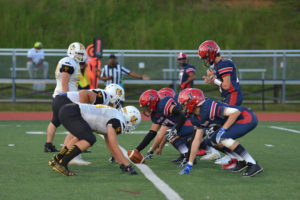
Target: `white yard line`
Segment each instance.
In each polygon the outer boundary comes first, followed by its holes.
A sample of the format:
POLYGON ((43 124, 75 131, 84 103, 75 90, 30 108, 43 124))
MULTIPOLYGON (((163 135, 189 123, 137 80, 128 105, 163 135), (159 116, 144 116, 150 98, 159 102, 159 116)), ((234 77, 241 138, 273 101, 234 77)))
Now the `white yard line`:
POLYGON ((270 128, 280 130, 291 132, 300 134, 300 131, 292 129, 284 128, 285 127, 271 126, 267 126, 270 128))
MULTIPOLYGON (((147 165, 143 164, 135 164, 133 163, 144 175, 149 181, 153 183, 156 188, 165 195, 165 197, 169 200, 182 200, 182 199, 176 191, 175 191, 167 184, 156 175, 147 165)), ((128 158, 126 149, 119 145, 119 146, 122 151, 124 155, 124 156, 128 158)), ((98 136, 102 137, 103 139, 105 138, 101 135, 98 136)))
MULTIPOLYGON (((24 133, 28 134, 37 135, 44 135, 47 133, 44 131, 27 131, 24 133)), ((65 135, 69 133, 70 132, 64 131, 60 131, 56 132, 56 134, 60 134, 65 135)))

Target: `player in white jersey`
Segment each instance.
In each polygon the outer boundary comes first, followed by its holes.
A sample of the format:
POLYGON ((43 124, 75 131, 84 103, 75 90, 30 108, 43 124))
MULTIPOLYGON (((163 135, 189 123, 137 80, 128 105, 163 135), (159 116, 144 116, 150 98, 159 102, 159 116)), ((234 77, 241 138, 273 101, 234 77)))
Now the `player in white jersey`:
MULTIPOLYGON (((78 77, 80 74, 80 69, 79 62, 81 62, 86 59, 85 58, 85 48, 81 43, 75 42, 69 45, 67 53, 68 57, 63 58, 59 61, 55 72, 56 80, 56 87, 53 95, 53 99, 58 94, 70 91, 77 91, 77 85, 78 77)), ((57 152, 57 150, 53 144, 52 145, 54 135, 56 130, 56 128, 54 124, 50 122, 47 129, 47 141, 45 145, 44 146, 44 152, 57 152)))
POLYGON ((94 105, 82 104, 68 104, 62 107, 59 114, 59 117, 63 125, 71 134, 77 138, 77 141, 72 140, 65 146, 63 148, 60 153, 53 157, 48 163, 53 166, 53 170, 62 174, 65 176, 71 176, 76 174, 68 170, 68 162, 91 146, 96 142, 96 138, 92 132, 96 132, 104 136, 106 145, 109 151, 116 159, 119 164, 122 171, 127 172, 132 175, 137 174, 123 154, 118 144, 117 135, 125 132, 129 132, 135 129, 137 125, 141 122, 141 116, 139 111, 133 106, 125 106, 120 113, 117 109, 104 105, 94 105))

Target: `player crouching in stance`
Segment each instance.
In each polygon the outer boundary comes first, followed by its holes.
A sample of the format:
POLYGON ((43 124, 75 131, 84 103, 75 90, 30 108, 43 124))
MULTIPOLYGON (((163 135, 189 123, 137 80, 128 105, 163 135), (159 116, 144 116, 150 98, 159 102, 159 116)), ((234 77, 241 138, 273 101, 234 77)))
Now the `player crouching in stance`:
POLYGON ((128 172, 132 175, 137 174, 137 173, 124 156, 118 145, 117 135, 125 132, 129 132, 135 129, 137 125, 141 122, 141 116, 139 111, 133 106, 125 106, 120 113, 117 109, 104 105, 74 104, 68 104, 61 108, 59 114, 59 118, 64 127, 74 136, 79 139, 77 141, 73 140, 68 143, 61 151, 61 152, 52 158, 49 162, 54 164, 53 170, 60 173, 65 176, 72 176, 76 173, 69 171, 68 164, 72 159, 90 147, 96 142, 96 138, 92 131, 94 131, 100 134, 104 135, 106 145, 109 151, 119 164, 122 171, 124 172, 128 172))
POLYGON ((189 160, 184 169, 179 174, 189 174, 192 167, 195 157, 200 145, 203 140, 204 125, 205 121, 224 120, 220 129, 209 136, 209 142, 218 148, 226 148, 234 153, 238 157, 238 162, 233 172, 239 172, 246 168, 246 171, 240 175, 247 177, 251 177, 263 171, 263 170, 242 145, 237 142, 236 139, 242 137, 256 127, 258 122, 254 113, 250 110, 243 107, 235 106, 231 106, 209 99, 205 99, 203 92, 198 89, 191 88, 183 90, 179 95, 179 103, 181 104, 188 114, 192 114, 192 124, 197 127, 196 133, 192 145, 189 160))

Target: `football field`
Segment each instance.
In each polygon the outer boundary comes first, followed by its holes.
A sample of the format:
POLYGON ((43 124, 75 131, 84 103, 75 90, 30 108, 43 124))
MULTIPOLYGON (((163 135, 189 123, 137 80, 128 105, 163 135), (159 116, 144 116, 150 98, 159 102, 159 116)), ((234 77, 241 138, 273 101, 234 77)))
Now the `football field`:
MULTIPOLYGON (((41 199, 45 200, 64 199, 168 199, 165 195, 154 186, 135 165, 139 173, 136 177, 126 174, 122 174, 118 164, 112 164, 108 162, 109 154, 101 137, 97 137, 97 141, 91 149, 92 153, 84 153, 82 158, 93 163, 88 166, 71 166, 70 168, 78 173, 75 177, 65 177, 52 171, 47 163, 53 154, 43 152, 46 135, 44 134, 49 121, 0 121, 0 152, 1 156, 0 167, 0 199, 41 199)), ((190 175, 179 175, 180 168, 170 161, 178 157, 177 151, 170 145, 165 147, 161 156, 155 155, 153 159, 146 162, 153 172, 157 176, 183 199, 228 199, 232 200, 249 199, 300 199, 300 159, 299 155, 300 149, 300 122, 260 122, 257 128, 239 140, 260 164, 264 168, 264 172, 252 178, 243 178, 237 173, 221 170, 219 166, 210 161, 199 161, 193 168, 190 175)), ((150 126, 150 121, 143 121, 134 134, 126 134, 118 136, 119 144, 127 150, 134 149, 144 136, 150 126)), ((58 148, 65 136, 65 129, 60 127, 54 143, 58 148)), ((148 147, 143 151, 143 155, 147 153, 148 147)))

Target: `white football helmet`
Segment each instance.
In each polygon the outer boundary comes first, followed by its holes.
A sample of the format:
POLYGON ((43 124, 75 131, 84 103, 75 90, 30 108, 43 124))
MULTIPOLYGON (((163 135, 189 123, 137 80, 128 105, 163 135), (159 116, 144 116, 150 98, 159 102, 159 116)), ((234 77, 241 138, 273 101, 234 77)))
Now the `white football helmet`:
POLYGON ((104 90, 110 95, 110 97, 109 101, 113 106, 115 108, 119 108, 121 104, 120 103, 121 101, 125 101, 125 93, 124 89, 120 86, 116 84, 108 84, 110 85, 106 86, 104 90))
POLYGON ((75 60, 77 62, 83 62, 86 58, 85 53, 85 49, 84 45, 78 42, 73 42, 75 43, 71 43, 68 48, 67 55, 71 58, 75 60))
POLYGON ((122 113, 125 119, 126 124, 125 127, 124 132, 127 133, 132 131, 133 130, 140 124, 141 120, 141 116, 140 112, 136 107, 132 106, 127 106, 122 108, 122 113))

